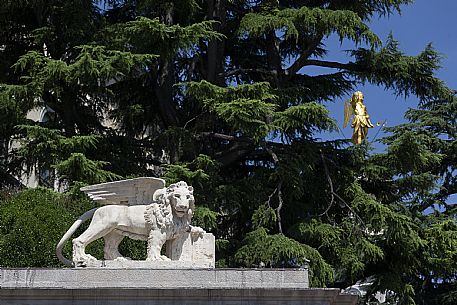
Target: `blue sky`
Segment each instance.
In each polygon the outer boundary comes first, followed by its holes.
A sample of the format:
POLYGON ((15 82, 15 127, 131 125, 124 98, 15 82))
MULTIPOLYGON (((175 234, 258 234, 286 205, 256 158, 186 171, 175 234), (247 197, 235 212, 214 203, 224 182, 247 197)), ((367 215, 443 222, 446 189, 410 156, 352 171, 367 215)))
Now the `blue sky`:
MULTIPOLYGON (((416 55, 423 50, 428 43, 432 43, 435 49, 443 56, 442 67, 437 73, 438 77, 446 82, 449 87, 457 89, 457 24, 455 15, 457 11, 457 0, 436 0, 432 1, 422 0, 416 0, 413 4, 402 7, 402 14, 395 13, 389 17, 374 17, 369 27, 385 42, 391 31, 395 39, 399 41, 401 50, 407 55, 416 55)), ((365 94, 365 102, 373 123, 383 120, 387 120, 387 126, 397 125, 405 122, 403 115, 407 109, 416 107, 418 101, 416 97, 412 96, 406 99, 402 97, 396 97, 392 91, 386 91, 381 87, 367 85, 357 88, 365 94)), ((336 37, 331 36, 327 41, 327 46, 331 51, 326 59, 345 62, 349 60, 343 50, 353 49, 354 45, 346 41, 341 45, 336 37)), ((342 127, 343 115, 343 106, 344 100, 336 100, 332 103, 327 105, 332 117, 336 119, 340 127, 342 127)), ((331 139, 344 138, 340 133, 333 133, 322 137, 331 139)), ((369 131, 369 142, 373 139, 379 128, 375 128, 369 131)), ((352 132, 349 126, 342 131, 348 139, 352 132)), ((315 73, 329 73, 331 69, 319 69, 315 73)), ((377 151, 382 150, 382 145, 375 145, 377 151)), ((382 137, 382 130, 376 138, 382 137)))

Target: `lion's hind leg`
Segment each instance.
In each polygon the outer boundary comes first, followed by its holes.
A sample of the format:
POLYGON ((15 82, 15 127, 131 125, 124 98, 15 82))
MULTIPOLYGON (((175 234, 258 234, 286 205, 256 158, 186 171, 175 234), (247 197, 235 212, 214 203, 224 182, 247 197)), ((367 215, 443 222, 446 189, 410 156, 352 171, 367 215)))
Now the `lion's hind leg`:
POLYGON ((106 223, 102 221, 95 221, 95 216, 94 218, 86 231, 82 233, 79 237, 73 239, 73 261, 76 266, 85 266, 89 260, 90 261, 97 260, 92 256, 85 253, 85 247, 95 240, 96 240, 106 235, 112 231, 113 227, 111 224, 106 223))
POLYGON ((104 243, 105 241, 104 250, 104 258, 107 260, 129 260, 129 258, 123 257, 118 250, 118 248, 120 244, 124 237, 119 231, 115 230, 112 231, 104 236, 104 243))

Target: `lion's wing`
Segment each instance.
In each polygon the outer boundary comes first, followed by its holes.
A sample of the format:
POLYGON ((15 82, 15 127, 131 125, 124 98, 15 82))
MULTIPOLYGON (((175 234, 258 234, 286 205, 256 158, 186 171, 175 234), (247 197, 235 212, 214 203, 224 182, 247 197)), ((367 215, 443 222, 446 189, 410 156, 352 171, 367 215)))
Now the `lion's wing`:
POLYGON ((152 202, 154 192, 165 187, 165 182, 163 179, 150 177, 140 177, 142 178, 137 178, 99 184, 82 187, 80 190, 87 194, 91 199, 102 205, 114 204, 121 205, 135 205, 148 204, 152 202))

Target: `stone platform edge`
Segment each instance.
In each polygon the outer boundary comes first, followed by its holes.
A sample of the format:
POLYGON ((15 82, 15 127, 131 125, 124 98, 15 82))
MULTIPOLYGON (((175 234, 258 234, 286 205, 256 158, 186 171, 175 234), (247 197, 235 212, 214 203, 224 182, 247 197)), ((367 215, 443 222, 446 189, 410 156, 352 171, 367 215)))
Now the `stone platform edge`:
POLYGON ((43 269, 36 268, 22 269, 0 269, 0 289, 34 288, 39 289, 86 289, 109 288, 136 289, 140 288, 159 289, 195 289, 238 289, 277 288, 300 289, 309 288, 308 269, 213 269, 116 269, 106 268, 77 268, 43 269))

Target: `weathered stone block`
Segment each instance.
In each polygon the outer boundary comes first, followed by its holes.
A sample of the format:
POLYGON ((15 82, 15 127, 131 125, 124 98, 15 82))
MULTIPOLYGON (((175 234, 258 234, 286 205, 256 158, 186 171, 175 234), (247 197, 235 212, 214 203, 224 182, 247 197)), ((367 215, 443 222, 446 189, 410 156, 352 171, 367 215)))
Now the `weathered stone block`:
POLYGON ((210 267, 215 267, 215 238, 213 234, 209 233, 204 233, 202 237, 199 237, 189 233, 185 233, 175 239, 167 241, 166 246, 166 255, 173 261, 193 262, 210 267))

